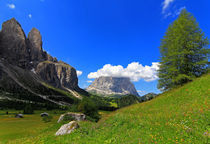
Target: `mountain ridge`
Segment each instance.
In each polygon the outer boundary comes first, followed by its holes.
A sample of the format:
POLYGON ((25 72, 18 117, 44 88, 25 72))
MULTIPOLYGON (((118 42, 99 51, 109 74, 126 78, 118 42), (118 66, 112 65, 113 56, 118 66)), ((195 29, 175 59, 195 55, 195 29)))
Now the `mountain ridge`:
POLYGON ((0 32, 0 91, 2 92, 1 99, 9 99, 5 96, 5 92, 10 94, 9 98, 10 100, 14 99, 22 101, 22 100, 30 102, 34 101, 35 98, 37 101, 48 102, 53 103, 57 105, 69 105, 73 104, 76 99, 81 99, 83 94, 88 95, 85 91, 79 88, 78 83, 78 78, 76 73, 76 69, 68 64, 58 60, 47 53, 42 47, 42 37, 40 32, 38 29, 34 28, 29 32, 27 37, 19 22, 14 18, 2 23, 2 28, 0 32), (60 93, 61 90, 66 92, 60 93), (61 89, 57 91, 56 89, 61 89), (69 93, 67 95, 64 93, 69 93))

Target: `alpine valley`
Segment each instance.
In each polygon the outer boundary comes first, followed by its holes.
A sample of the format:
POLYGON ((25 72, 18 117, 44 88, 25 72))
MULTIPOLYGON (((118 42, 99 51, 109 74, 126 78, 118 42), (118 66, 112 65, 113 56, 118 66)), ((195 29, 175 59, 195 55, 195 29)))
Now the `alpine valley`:
POLYGON ((135 1, 99 1, 95 2, 85 1, 52 1, 39 0, 27 2, 11 1, 11 4, 0 0, 0 16, 2 20, 6 20, 2 25, 0 32, 0 144, 205 144, 209 144, 210 132, 210 113, 209 109, 210 97, 209 40, 201 29, 207 30, 208 35, 208 27, 204 26, 208 24, 207 14, 209 15, 208 9, 196 2, 195 8, 204 9, 208 12, 194 11, 201 24, 201 28, 193 15, 187 11, 186 7, 192 11, 190 3, 178 9, 178 2, 174 0, 164 0, 160 2, 151 3, 144 1, 139 1, 138 5, 135 1), (164 34, 163 30, 170 21, 177 17, 164 34), (44 49, 43 41, 49 42, 46 47, 54 46, 54 49, 44 49), (44 33, 43 37, 38 29, 34 28, 31 29, 32 25, 40 25, 39 29, 44 33), (55 51, 57 58, 52 56, 44 50, 55 51), (160 20, 159 8, 161 4, 163 16, 160 20), (21 21, 23 26, 15 18, 7 19, 14 16, 21 21), (26 35, 22 27, 30 32, 26 35), (78 71, 73 67, 79 67, 83 71, 78 71), (156 51, 159 44, 160 54, 156 51), (71 62, 69 66, 64 60, 71 62), (91 85, 87 86, 90 81, 91 85))
POLYGON ((3 23, 0 33, 0 105, 1 108, 8 108, 23 109, 28 104, 30 104, 37 109, 47 108, 50 109, 55 109, 66 108, 78 105, 79 103, 84 97, 90 99, 94 100, 98 107, 103 109, 109 107, 113 108, 110 103, 110 101, 114 102, 116 105, 114 109, 118 108, 117 103, 120 105, 118 99, 125 96, 132 100, 128 103, 122 105, 126 106, 138 102, 138 94, 134 86, 128 78, 102 77, 97 79, 87 88, 87 92, 79 87, 77 73, 74 67, 62 61, 58 61, 57 58, 53 57, 42 49, 42 37, 38 29, 34 28, 30 31, 27 37, 18 21, 13 18, 3 23), (111 100, 108 98, 103 98, 112 95, 118 96, 111 100))

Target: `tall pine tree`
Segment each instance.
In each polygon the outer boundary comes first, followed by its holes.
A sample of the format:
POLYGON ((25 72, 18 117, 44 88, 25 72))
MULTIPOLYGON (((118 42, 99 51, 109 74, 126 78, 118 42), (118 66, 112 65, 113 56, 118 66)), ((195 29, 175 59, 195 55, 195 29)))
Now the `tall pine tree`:
POLYGON ((160 68, 158 72, 159 79, 158 84, 158 88, 164 91, 175 87, 183 84, 190 81, 196 77, 198 77, 207 72, 208 68, 208 60, 209 50, 208 48, 209 44, 209 40, 205 37, 196 20, 186 9, 183 9, 180 14, 177 20, 174 21, 169 27, 164 37, 161 41, 160 50, 161 55, 160 64, 160 68))

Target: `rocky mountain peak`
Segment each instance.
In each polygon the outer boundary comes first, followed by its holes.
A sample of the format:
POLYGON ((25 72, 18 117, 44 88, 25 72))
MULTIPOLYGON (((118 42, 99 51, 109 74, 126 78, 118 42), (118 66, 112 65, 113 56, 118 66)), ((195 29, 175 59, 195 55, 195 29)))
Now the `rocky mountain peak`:
POLYGON ((29 59, 29 53, 28 48, 26 42, 26 37, 24 32, 21 26, 16 20, 17 19, 13 18, 3 23, 1 33, 1 46, 0 44, 1 52, 0 54, 2 58, 8 61, 9 63, 17 65, 23 68, 27 67, 29 59))
POLYGON ((100 78, 96 78, 92 84, 86 89, 87 91, 92 92, 99 94, 106 95, 121 95, 132 94, 138 96, 138 94, 134 86, 131 82, 129 78, 123 77, 98 77, 100 78))
POLYGON ((28 37, 28 38, 33 48, 37 50, 38 51, 42 51, 42 37, 39 30, 35 28, 34 28, 29 32, 28 37))
POLYGON ((8 35, 8 36, 12 36, 14 35, 19 38, 25 40, 26 38, 25 34, 21 26, 18 21, 14 18, 11 19, 7 21, 2 24, 2 28, 1 32, 8 35))
POLYGON ((41 61, 48 60, 48 56, 46 52, 43 51, 42 46, 42 38, 41 34, 39 30, 35 28, 34 28, 29 32, 28 37, 28 46, 29 48, 31 61, 34 61, 36 63, 41 61))
POLYGON ((56 58, 55 58, 43 51, 42 44, 42 37, 40 32, 38 29, 34 28, 30 31, 27 38, 26 37, 24 32, 21 26, 14 17, 13 18, 3 23, 2 28, 0 32, 0 56, 1 60, 7 63, 17 67, 21 68, 26 71, 31 71, 35 74, 39 76, 42 80, 55 87, 60 88, 75 89, 79 89, 78 84, 78 80, 75 69, 69 65, 63 62, 58 62, 56 58))

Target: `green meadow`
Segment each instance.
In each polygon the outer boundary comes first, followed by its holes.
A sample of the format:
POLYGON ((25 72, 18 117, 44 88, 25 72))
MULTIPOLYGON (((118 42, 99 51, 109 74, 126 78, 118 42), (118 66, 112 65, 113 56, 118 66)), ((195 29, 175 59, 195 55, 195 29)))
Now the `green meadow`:
POLYGON ((27 115, 22 119, 17 119, 3 115, 0 116, 0 139, 2 143, 19 144, 157 144, 206 144, 210 142, 210 113, 209 109, 210 99, 210 75, 205 75, 181 87, 169 91, 162 94, 150 101, 129 106, 110 113, 103 114, 102 119, 97 123, 86 121, 80 122, 80 128, 68 135, 60 136, 53 136, 60 126, 60 124, 55 123, 59 115, 53 115, 54 118, 52 122, 48 123, 43 122, 38 114, 31 115, 27 115))
POLYGON ((31 115, 24 115, 24 118, 15 118, 15 113, 20 113, 21 111, 12 110, 8 110, 9 114, 7 116, 6 113, 7 110, 1 111, 0 112, 0 143, 5 143, 11 140, 19 139, 25 137, 35 136, 41 133, 48 128, 54 125, 56 122, 59 116, 59 114, 50 114, 53 115, 53 118, 51 122, 45 123, 40 116, 41 111, 36 111, 35 114, 31 115))

